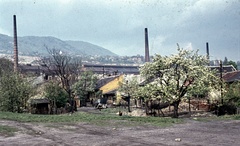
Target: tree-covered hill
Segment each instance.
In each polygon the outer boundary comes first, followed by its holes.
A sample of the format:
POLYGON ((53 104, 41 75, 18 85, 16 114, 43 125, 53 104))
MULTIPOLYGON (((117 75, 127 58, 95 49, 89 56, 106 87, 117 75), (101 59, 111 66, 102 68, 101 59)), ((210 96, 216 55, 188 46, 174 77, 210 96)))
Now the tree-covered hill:
MULTIPOLYGON (((53 49, 53 48, 61 50, 61 51, 69 54, 80 55, 92 55, 92 56, 96 55, 103 56, 117 56, 114 53, 104 48, 87 42, 79 41, 64 41, 60 39, 54 37, 46 36, 48 37, 30 36, 26 36, 22 37, 18 37, 18 46, 19 54, 26 55, 38 55, 36 56, 42 55, 46 55, 47 51, 46 47, 53 49)), ((13 37, 11 37, 6 35, 0 34, 0 53, 8 54, 12 54, 13 52, 13 37)))

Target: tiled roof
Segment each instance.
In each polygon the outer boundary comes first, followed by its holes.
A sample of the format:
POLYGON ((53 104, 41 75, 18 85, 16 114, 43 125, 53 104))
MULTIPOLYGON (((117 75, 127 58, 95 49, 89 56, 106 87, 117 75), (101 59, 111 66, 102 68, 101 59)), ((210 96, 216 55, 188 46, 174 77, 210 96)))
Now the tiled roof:
POLYGON ((99 89, 102 90, 102 94, 105 94, 113 91, 119 88, 119 82, 120 84, 123 80, 123 75, 116 77, 115 79, 107 83, 99 89))
POLYGON ((229 72, 223 75, 223 79, 224 81, 229 83, 230 82, 239 81, 240 79, 240 71, 232 71, 234 72, 229 72))
POLYGON ((111 77, 104 78, 97 81, 96 85, 96 89, 98 89, 110 82, 119 77, 120 76, 109 76, 111 77))

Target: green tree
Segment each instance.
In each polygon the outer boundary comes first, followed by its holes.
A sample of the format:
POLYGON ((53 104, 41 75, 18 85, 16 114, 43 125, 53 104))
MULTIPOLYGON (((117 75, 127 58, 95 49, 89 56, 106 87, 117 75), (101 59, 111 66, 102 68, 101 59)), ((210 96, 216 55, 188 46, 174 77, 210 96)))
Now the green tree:
POLYGON ((56 83, 54 82, 49 82, 49 83, 45 85, 45 90, 44 88, 45 93, 45 97, 50 101, 51 111, 56 114, 57 110, 57 108, 65 107, 66 104, 68 99, 68 95, 67 92, 56 83))
POLYGON ((90 71, 86 71, 82 73, 79 80, 74 84, 72 88, 75 95, 80 96, 78 97, 82 100, 86 100, 87 98, 89 93, 93 93, 95 90, 96 84, 98 79, 97 76, 95 76, 93 72, 90 71))
POLYGON ((6 73, 2 74, 0 81, 0 104, 1 102, 0 108, 2 111, 21 112, 22 112, 23 109, 26 108, 26 103, 27 101, 30 97, 32 92, 32 88, 31 83, 29 83, 26 79, 22 78, 19 74, 11 72, 6 73))
POLYGON ((120 86, 118 90, 121 94, 122 92, 122 98, 127 101, 128 105, 128 109, 129 113, 131 111, 130 108, 130 102, 131 98, 134 99, 139 98, 140 96, 139 87, 139 83, 137 82, 137 78, 133 78, 130 80, 126 80, 126 79, 122 81, 124 82, 120 83, 120 86))
POLYGON ((124 95, 128 94, 133 98, 137 98, 139 97, 138 93, 139 95, 138 89, 139 91, 139 84, 136 77, 135 77, 130 80, 128 80, 124 79, 123 82, 120 83, 120 86, 118 90, 124 94, 126 94, 124 95))
POLYGON ((231 65, 235 67, 237 69, 238 69, 237 66, 236 62, 232 61, 231 59, 227 64, 227 65, 231 65))
POLYGON ((9 60, 5 58, 0 58, 0 78, 2 76, 5 71, 5 73, 12 72, 13 72, 13 63, 9 60))
MULTIPOLYGON (((140 70, 141 74, 148 80, 154 80, 149 83, 153 89, 149 90, 151 96, 147 98, 156 98, 161 99, 162 102, 169 102, 174 108, 174 117, 178 117, 178 108, 179 104, 184 97, 189 93, 195 89, 201 90, 203 86, 209 87, 213 87, 218 83, 219 79, 207 66, 207 58, 204 56, 198 55, 198 51, 195 52, 190 50, 182 50, 178 45, 178 54, 169 56, 162 57, 161 55, 156 55, 153 60, 153 62, 146 63, 140 70)), ((146 86, 147 87, 150 85, 146 86)))
POLYGON ((226 56, 223 62, 223 65, 231 65, 235 67, 237 70, 238 68, 237 67, 237 63, 231 60, 229 62, 226 56))
POLYGON ((196 98, 197 98, 198 102, 198 106, 197 107, 199 111, 199 100, 201 99, 208 98, 208 93, 211 92, 211 88, 207 85, 207 83, 204 84, 207 86, 201 86, 200 84, 201 88, 198 87, 200 86, 194 86, 190 87, 193 89, 189 90, 187 97, 187 98, 189 102, 189 111, 191 111, 190 104, 191 97, 196 98))
POLYGON ((223 65, 227 65, 228 63, 228 59, 229 58, 225 57, 223 63, 223 65))
POLYGON ((230 104, 235 106, 236 107, 240 107, 240 84, 239 82, 235 82, 231 84, 227 87, 226 92, 224 98, 225 96, 225 104, 230 104))

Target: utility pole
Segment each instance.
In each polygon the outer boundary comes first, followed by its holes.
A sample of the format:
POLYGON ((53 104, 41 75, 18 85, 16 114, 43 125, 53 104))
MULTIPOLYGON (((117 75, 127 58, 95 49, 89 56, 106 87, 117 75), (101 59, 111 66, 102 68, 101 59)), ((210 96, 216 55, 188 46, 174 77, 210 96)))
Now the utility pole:
POLYGON ((220 60, 220 72, 221 86, 221 92, 220 90, 221 96, 221 104, 223 104, 223 95, 222 90, 223 86, 222 73, 223 71, 222 60, 220 60))

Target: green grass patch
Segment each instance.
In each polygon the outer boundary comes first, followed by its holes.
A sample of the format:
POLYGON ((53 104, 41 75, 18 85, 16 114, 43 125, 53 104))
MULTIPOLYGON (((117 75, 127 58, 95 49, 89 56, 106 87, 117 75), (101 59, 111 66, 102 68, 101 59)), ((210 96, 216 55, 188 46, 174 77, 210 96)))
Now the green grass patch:
POLYGON ((233 119, 236 120, 240 120, 240 115, 237 115, 233 116, 233 119))
POLYGON ((14 132, 20 131, 16 128, 4 125, 0 125, 0 135, 2 136, 6 136, 6 137, 10 136, 14 136, 14 132))
POLYGON ((204 117, 197 117, 191 118, 194 120, 203 122, 207 122, 215 120, 240 120, 240 115, 225 115, 223 116, 218 116, 204 117))
POLYGON ((216 117, 194 117, 190 119, 201 122, 208 122, 219 119, 216 117))
POLYGON ((107 114, 115 114, 119 112, 119 111, 123 112, 127 112, 129 110, 122 108, 117 107, 115 108, 108 108, 101 110, 102 113, 107 114))
POLYGON ((219 119, 224 120, 240 120, 240 115, 226 115, 218 117, 219 119))
POLYGON ((158 126, 163 127, 178 123, 182 123, 184 121, 181 119, 177 119, 158 117, 141 117, 123 116, 119 116, 115 114, 111 114, 115 112, 108 111, 104 111, 99 114, 94 114, 82 112, 77 112, 71 115, 66 114, 58 115, 41 115, 18 113, 4 112, 0 112, 0 119, 11 120, 22 122, 30 122, 51 123, 70 123, 85 122, 90 124, 94 124, 100 126, 143 126, 141 125, 158 126))

